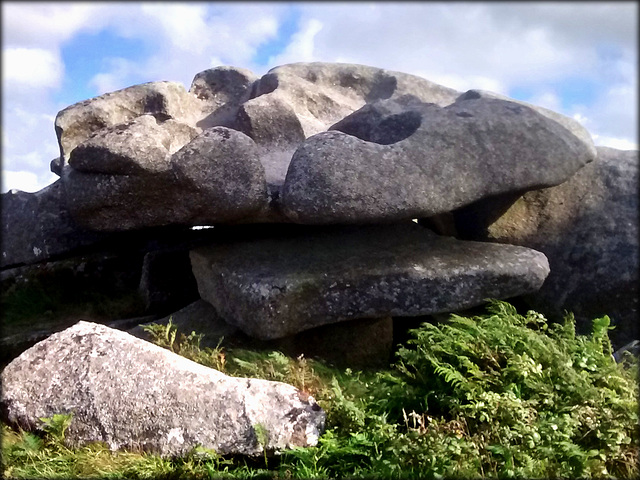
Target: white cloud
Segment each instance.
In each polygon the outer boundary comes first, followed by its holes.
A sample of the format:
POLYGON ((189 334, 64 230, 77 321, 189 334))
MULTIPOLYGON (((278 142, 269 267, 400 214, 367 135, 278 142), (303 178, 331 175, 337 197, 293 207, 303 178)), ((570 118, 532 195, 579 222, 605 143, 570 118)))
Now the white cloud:
POLYGON ((636 141, 631 141, 627 139, 617 138, 602 136, 595 134, 592 137, 594 141, 595 145, 609 147, 621 150, 638 150, 639 146, 636 138, 636 141))
POLYGON ((3 25, 2 32, 3 46, 19 46, 55 49, 63 42, 71 38, 80 30, 86 30, 99 29, 107 18, 104 12, 106 6, 97 2, 65 2, 61 3, 49 2, 2 2, 3 25))
POLYGON ((13 160, 17 162, 20 166, 25 167, 30 167, 34 169, 41 167, 44 162, 48 162, 51 158, 43 156, 40 152, 36 151, 30 151, 26 153, 18 155, 15 155, 13 160))
POLYGON ((589 119, 580 113, 576 113, 572 115, 572 118, 582 124, 586 128, 589 123, 589 119))
POLYGON ((203 49, 208 46, 210 34, 205 20, 206 10, 206 5, 202 4, 172 4, 152 3, 150 4, 143 4, 141 8, 141 13, 150 17, 158 22, 162 30, 162 34, 166 36, 170 41, 173 47, 179 50, 183 50, 198 54, 203 53, 203 49))
POLYGON ((2 170, 2 191, 4 192, 12 189, 21 190, 27 192, 35 192, 41 189, 42 187, 36 174, 30 171, 16 171, 2 170))
MULTIPOLYGON (((620 139, 637 144, 638 124, 638 91, 637 50, 633 52, 625 52, 615 61, 606 61, 602 68, 603 72, 601 81, 602 87, 598 91, 596 97, 590 105, 580 107, 579 111, 589 118, 589 129, 594 137, 613 139, 620 139)), ((606 140, 615 144, 620 144, 615 140, 606 140)))
POLYGON ((117 31, 123 35, 140 39, 148 43, 151 54, 141 62, 127 62, 122 59, 109 59, 104 68, 95 74, 92 84, 102 91, 116 84, 120 88, 142 82, 165 80, 182 82, 188 89, 194 76, 200 71, 220 65, 231 65, 255 70, 256 66, 253 59, 260 44, 276 37, 279 25, 286 10, 287 5, 239 4, 215 5, 203 3, 166 3, 131 5, 131 9, 111 10, 109 26, 117 24, 117 31))
POLYGON ((39 48, 8 47, 3 49, 2 54, 2 73, 3 81, 7 87, 14 89, 51 88, 59 87, 62 80, 64 69, 59 55, 55 52, 39 48))
POLYGON ((135 75, 139 69, 136 63, 124 58, 108 58, 103 61, 109 66, 108 73, 99 73, 93 76, 89 83, 92 86, 96 89, 96 95, 100 95, 117 90, 125 88, 132 85, 127 80, 131 75, 135 75))
MULTIPOLYGON (((315 38, 323 28, 323 23, 315 18, 311 18, 302 22, 301 26, 299 31, 293 35, 290 43, 286 49, 280 54, 274 57, 269 57, 269 64, 275 66, 290 63, 315 61, 318 58, 314 55, 315 45, 315 38)), ((337 59, 334 61, 343 61, 345 60, 337 59)))
POLYGON ((506 86, 515 81, 554 79, 575 67, 575 59, 572 54, 554 43, 552 35, 543 28, 516 28, 495 18, 492 6, 485 4, 445 4, 425 2, 426 3, 332 4, 330 8, 324 8, 320 3, 301 6, 304 18, 314 18, 325 27, 313 37, 313 60, 336 61, 337 57, 352 61, 415 74, 428 74, 427 78, 452 76, 494 79, 494 83, 506 86))
POLYGON ((514 29, 543 28, 553 36, 554 42, 564 48, 569 47, 579 46, 603 40, 624 44, 631 47, 635 46, 637 39, 637 26, 638 4, 634 2, 520 2, 496 4, 487 6, 492 10, 492 15, 502 24, 512 25, 514 29))
POLYGON ((305 36, 308 23, 302 22, 298 34, 285 53, 275 58, 273 63, 301 61, 342 61, 365 64, 415 74, 461 91, 477 87, 508 95, 515 87, 533 91, 528 101, 570 116, 579 113, 589 119, 590 132, 603 138, 618 138, 633 143, 637 129, 637 4, 613 2, 601 3, 550 3, 534 2, 512 3, 426 3, 342 3, 326 8, 321 4, 301 4, 302 18, 319 22, 324 28, 305 36), (590 97, 572 97, 576 104, 570 105, 562 95, 571 81, 592 85, 593 91, 590 97))
POLYGON ((59 155, 59 149, 54 128, 54 119, 50 112, 52 108, 51 103, 40 97, 35 97, 31 103, 23 103, 22 107, 7 105, 3 102, 3 114, 2 135, 3 139, 2 150, 3 181, 2 185, 3 191, 12 188, 19 188, 27 191, 31 190, 14 185, 14 181, 24 182, 25 176, 12 175, 9 179, 5 178, 5 171, 14 172, 28 171, 33 173, 38 182, 41 189, 53 180, 49 165, 51 160, 59 155))

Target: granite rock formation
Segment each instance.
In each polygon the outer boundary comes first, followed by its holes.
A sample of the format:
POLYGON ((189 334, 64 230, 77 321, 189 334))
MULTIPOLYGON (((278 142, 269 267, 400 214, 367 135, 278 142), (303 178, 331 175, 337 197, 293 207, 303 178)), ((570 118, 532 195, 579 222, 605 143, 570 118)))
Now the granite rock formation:
MULTIPOLYGON (((204 334, 211 347, 222 337, 359 368, 389 362, 396 327, 480 306, 489 298, 512 299, 548 314, 573 309, 583 332, 593 317, 608 313, 617 327, 611 334, 616 348, 637 339, 638 155, 594 146, 588 131, 573 119, 543 108, 480 89, 460 92, 412 75, 361 65, 302 62, 276 67, 261 77, 238 67, 218 67, 198 73, 188 90, 175 82, 154 82, 134 86, 71 105, 54 120, 60 151, 50 167, 61 179, 37 194, 13 193, 2 195, 2 281, 13 282, 10 290, 3 289, 3 307, 30 289, 29 273, 64 259, 65 269, 79 279, 81 253, 91 252, 98 260, 90 268, 100 278, 113 258, 120 259, 110 277, 125 278, 145 308, 130 317, 155 316, 133 324, 130 318, 105 319, 146 339, 140 324, 153 320, 167 324, 174 314, 178 326, 204 334)), ((37 427, 38 417, 75 411, 68 438, 73 445, 101 439, 114 448, 143 448, 166 455, 182 455, 198 443, 222 453, 259 454, 263 447, 255 434, 258 423, 269 431, 268 451, 315 444, 325 417, 315 402, 292 387, 259 380, 232 378, 177 357, 137 337, 67 316, 52 328, 58 331, 17 358, 3 371, 3 418, 30 430, 37 427)))

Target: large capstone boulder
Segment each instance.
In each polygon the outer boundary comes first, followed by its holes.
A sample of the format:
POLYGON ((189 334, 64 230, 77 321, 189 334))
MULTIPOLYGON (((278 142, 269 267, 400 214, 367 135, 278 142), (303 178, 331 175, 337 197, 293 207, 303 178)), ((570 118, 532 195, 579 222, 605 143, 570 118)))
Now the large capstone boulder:
POLYGON ((465 242, 439 236, 413 223, 401 225, 333 228, 327 227, 311 232, 292 234, 290 238, 273 238, 214 244, 192 250, 190 255, 201 298, 211 303, 222 317, 251 336, 262 339, 272 339, 294 334, 317 326, 353 319, 424 315, 432 313, 454 311, 481 304, 487 298, 507 298, 538 290, 549 272, 546 257, 539 252, 522 247, 487 243, 465 242))
POLYGON ((62 182, 59 180, 35 193, 12 191, 1 194, 1 236, 2 254, 0 258, 0 267, 5 268, 37 263, 68 254, 105 239, 105 235, 85 229, 76 223, 67 209, 62 182))
POLYGON ((256 222, 317 224, 378 223, 436 216, 489 196, 557 185, 594 158, 595 151, 588 133, 576 121, 545 109, 510 100, 497 94, 477 90, 461 93, 413 75, 360 65, 318 62, 278 66, 259 78, 248 70, 220 66, 197 74, 188 92, 179 83, 155 82, 134 86, 72 105, 57 114, 56 127, 61 153, 53 168, 62 177, 72 216, 84 227, 102 231, 127 230, 166 225, 191 225, 256 222))
POLYGON ((597 147, 597 159, 579 171, 566 182, 555 187, 534 191, 515 197, 498 197, 471 205, 455 213, 457 228, 462 238, 520 245, 541 251, 549 258, 551 273, 540 290, 526 297, 534 308, 554 318, 561 318, 566 310, 574 313, 580 329, 584 332, 589 330, 592 319, 607 314, 615 327, 609 334, 615 345, 620 346, 640 336, 638 329, 638 252, 639 248, 638 211, 638 176, 639 160, 637 151, 623 151, 605 147, 597 147))
POLYGON ((10 363, 1 374, 2 394, 0 403, 3 420, 27 430, 33 430, 41 425, 41 418, 59 414, 74 414, 65 438, 69 445, 78 446, 97 441, 105 442, 111 449, 136 449, 167 456, 184 455, 197 446, 214 449, 220 454, 236 454, 257 455, 264 451, 279 452, 287 448, 314 446, 323 430, 325 414, 312 397, 290 385, 266 380, 230 377, 216 370, 203 366, 129 334, 100 325, 83 321, 35 345, 10 363))
POLYGON ((508 192, 519 192, 560 184, 593 159, 592 146, 557 122, 524 105, 504 100, 487 98, 462 99, 446 107, 416 101, 411 97, 404 97, 399 100, 384 100, 364 107, 333 127, 343 131, 330 131, 313 136, 297 149, 290 164, 282 191, 282 206, 284 214, 296 223, 317 224, 346 223, 376 223, 427 217, 451 211, 480 199, 508 192))

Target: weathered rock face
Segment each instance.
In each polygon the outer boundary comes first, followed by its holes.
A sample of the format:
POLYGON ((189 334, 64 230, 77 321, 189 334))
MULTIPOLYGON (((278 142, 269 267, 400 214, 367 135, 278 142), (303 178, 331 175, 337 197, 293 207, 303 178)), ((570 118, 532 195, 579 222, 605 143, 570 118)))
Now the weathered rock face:
POLYGON ((258 77, 248 70, 229 66, 221 66, 198 73, 193 80, 189 92, 196 96, 202 103, 200 119, 195 124, 200 128, 204 129, 216 126, 229 126, 237 114, 239 105, 249 99, 254 84, 258 77))
POLYGON ((171 119, 160 121, 152 115, 142 115, 129 122, 104 128, 91 135, 88 139, 73 150, 70 156, 69 165, 79 172, 119 175, 126 175, 167 171, 170 167, 170 154, 174 153, 195 138, 199 132, 188 125, 171 119))
POLYGON ((272 189, 277 189, 283 183, 292 154, 295 150, 306 138, 299 119, 290 105, 277 93, 260 96, 247 101, 242 104, 232 125, 236 129, 243 132, 254 140, 260 149, 260 158, 266 172, 267 180, 272 189))
POLYGON ((267 188, 264 169, 259 159, 259 154, 255 144, 249 137, 237 131, 223 127, 213 127, 205 131, 193 141, 185 146, 171 158, 172 169, 180 185, 177 200, 184 204, 191 215, 191 223, 208 225, 220 222, 243 219, 252 215, 258 215, 261 210, 268 208, 267 188))
POLYGON ((247 86, 252 82, 246 74, 236 69, 222 68, 203 72, 194 79, 191 92, 186 92, 179 83, 157 82, 135 86, 88 100, 67 108, 59 113, 56 122, 62 161, 58 167, 67 193, 69 211, 80 224, 91 229, 103 231, 127 230, 166 225, 195 225, 241 220, 248 215, 258 215, 269 207, 263 168, 254 143, 239 132, 222 127, 208 128, 204 133, 201 126, 212 127, 231 115, 225 112, 247 96, 247 86))
MULTIPOLYGON (((127 230, 166 225, 205 225, 231 221, 240 221, 269 208, 266 181, 255 143, 243 133, 223 127, 213 127, 203 132, 172 155, 163 156, 161 148, 157 146, 150 148, 151 156, 136 161, 118 152, 109 152, 110 157, 118 157, 121 165, 119 173, 86 173, 71 167, 64 170, 62 177, 66 187, 68 207, 78 221, 94 230, 109 231, 127 230)), ((78 148, 85 153, 85 143, 78 148)), ((91 163, 91 154, 86 163, 91 163)))
POLYGON ((543 107, 516 100, 506 96, 497 93, 484 90, 473 89, 466 92, 459 97, 456 101, 465 100, 470 100, 484 98, 488 98, 499 99, 509 101, 523 105, 533 109, 537 112, 554 121, 555 121, 568 130, 582 141, 590 150, 591 156, 595 158, 597 153, 590 134, 579 122, 572 118, 563 115, 543 107))
POLYGON ((316 62, 288 64, 274 68, 254 83, 252 97, 241 105, 234 122, 227 124, 248 135, 259 145, 268 180, 274 191, 278 191, 284 180, 292 155, 305 139, 317 133, 325 131, 333 124, 368 103, 409 93, 426 102, 432 102, 443 106, 453 102, 460 93, 454 90, 415 76, 362 65, 316 62))
POLYGON ((431 102, 443 106, 454 102, 459 92, 416 76, 362 65, 337 63, 312 62, 314 63, 294 63, 273 68, 257 82, 255 96, 277 93, 290 105, 301 123, 306 138, 327 130, 331 125, 369 103, 410 93, 425 102, 431 102))
POLYGON ((190 255, 201 298, 211 303, 222 317, 251 336, 262 339, 270 339, 287 336, 307 329, 348 319, 422 315, 446 311, 453 311, 480 304, 487 298, 506 298, 538 290, 548 273, 548 262, 542 253, 520 247, 458 241, 438 236, 410 222, 405 225, 320 230, 313 234, 306 234, 285 239, 270 239, 214 245, 192 250, 190 255))
POLYGON ((384 145, 395 143, 405 139, 414 133, 420 125, 422 120, 421 109, 437 106, 435 104, 423 102, 413 95, 408 94, 393 99, 376 101, 365 106, 331 126, 329 130, 336 130, 359 138, 359 139, 384 145))
POLYGON ((66 435, 66 442, 75 446, 95 441, 105 441, 111 449, 133 448, 165 455, 183 455, 198 445, 214 449, 221 454, 237 453, 255 455, 265 450, 272 452, 296 446, 314 446, 324 427, 325 414, 312 397, 287 384, 256 379, 228 377, 220 372, 203 366, 118 330, 86 322, 79 322, 73 327, 53 335, 25 352, 6 367, 1 376, 3 386, 1 404, 4 420, 30 430, 38 427, 40 417, 49 417, 57 413, 74 413, 73 419, 66 435), (258 426, 267 431, 266 445, 261 444, 256 433, 258 426))
POLYGON ((170 171, 137 175, 114 175, 86 173, 70 168, 64 168, 61 178, 64 183, 68 208, 77 222, 87 228, 98 231, 118 231, 138 229, 142 226, 150 227, 174 224, 180 224, 185 215, 182 206, 174 202, 171 193, 175 189, 176 182, 170 171))
POLYGON ((296 223, 318 224, 335 223, 376 223, 431 216, 450 211, 479 199, 507 192, 518 192, 562 183, 585 164, 593 160, 590 146, 556 122, 523 105, 496 99, 462 100, 444 108, 431 104, 410 103, 407 109, 398 114, 399 105, 390 100, 368 106, 334 126, 346 132, 331 131, 312 136, 296 151, 289 167, 282 194, 283 212, 296 223), (368 135, 365 139, 356 138, 355 134, 368 135))
POLYGON ((598 156, 596 160, 579 171, 565 183, 555 187, 529 192, 518 198, 498 198, 477 203, 455 213, 459 232, 465 238, 526 246, 543 252, 549 259, 551 273, 539 291, 526 297, 535 309, 560 318, 565 310, 573 311, 583 330, 589 330, 591 319, 608 314, 616 328, 609 333, 613 341, 618 347, 632 339, 640 338, 638 327, 638 152, 597 147, 598 156))
POLYGON ((181 84, 174 82, 152 82, 126 88, 113 92, 72 105, 59 112, 54 122, 63 164, 69 160, 71 152, 79 145, 85 141, 94 133, 104 128, 114 126, 131 121, 142 114, 155 114, 165 119, 172 118, 181 122, 193 125, 200 115, 201 106, 196 97, 188 93, 181 84))
POLYGON ((2 220, 1 233, 2 254, 0 258, 0 266, 4 268, 41 262, 54 257, 70 253, 81 247, 91 245, 105 239, 105 235, 85 229, 76 224, 66 207, 62 182, 58 180, 36 193, 18 192, 9 192, 1 195, 2 207, 0 211, 2 220))

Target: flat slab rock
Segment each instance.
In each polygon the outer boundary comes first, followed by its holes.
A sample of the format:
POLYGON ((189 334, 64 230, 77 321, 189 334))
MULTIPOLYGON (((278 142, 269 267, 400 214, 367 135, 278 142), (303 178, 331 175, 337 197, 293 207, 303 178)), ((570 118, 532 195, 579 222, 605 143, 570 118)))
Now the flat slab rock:
POLYGON ((201 297, 213 305, 218 313, 229 323, 237 326, 248 335, 265 340, 282 337, 319 326, 349 319, 412 316, 459 310, 482 304, 486 298, 503 299, 539 290, 549 272, 549 266, 544 254, 525 247, 461 241, 439 236, 413 223, 397 225, 354 227, 326 227, 320 230, 287 238, 256 240, 202 247, 190 252, 193 270, 201 297))
POLYGON ((266 380, 230 377, 218 371, 198 364, 162 348, 123 332, 101 325, 83 321, 38 343, 10 363, 1 374, 2 385, 1 410, 4 421, 31 431, 39 426, 41 417, 73 412, 73 419, 66 433, 66 441, 71 447, 97 441, 106 442, 112 450, 127 448, 157 453, 164 456, 183 455, 198 445, 214 449, 220 454, 260 454, 264 450, 256 435, 256 426, 261 425, 267 432, 266 451, 277 452, 289 447, 315 445, 324 427, 325 414, 312 397, 290 385, 266 380))

